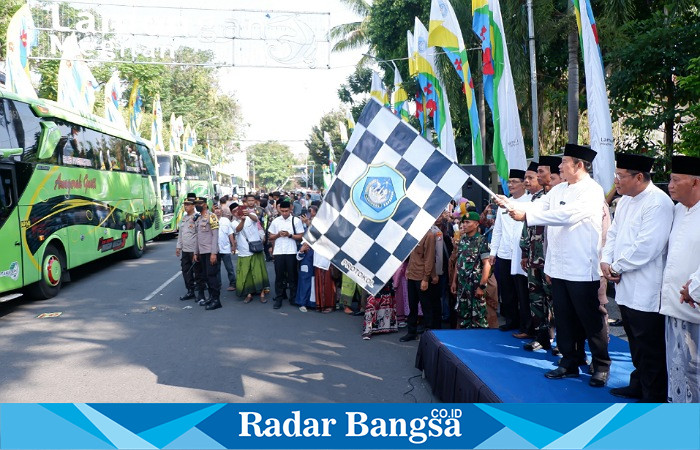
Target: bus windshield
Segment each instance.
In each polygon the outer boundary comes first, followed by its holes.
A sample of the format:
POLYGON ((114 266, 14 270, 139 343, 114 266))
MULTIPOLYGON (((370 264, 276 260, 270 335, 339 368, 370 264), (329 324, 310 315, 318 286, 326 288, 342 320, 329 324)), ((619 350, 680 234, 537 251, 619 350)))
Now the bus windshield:
POLYGON ((185 166, 186 167, 185 174, 185 180, 211 180, 211 171, 210 167, 206 164, 193 161, 189 160, 184 160, 185 166))
POLYGON ((165 155, 157 155, 158 169, 158 176, 161 177, 172 176, 172 157, 165 155))

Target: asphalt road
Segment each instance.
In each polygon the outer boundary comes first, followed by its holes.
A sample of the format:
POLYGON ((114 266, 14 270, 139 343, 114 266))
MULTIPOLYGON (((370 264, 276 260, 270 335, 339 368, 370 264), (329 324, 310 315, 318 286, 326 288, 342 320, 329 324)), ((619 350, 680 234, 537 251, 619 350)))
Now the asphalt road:
MULTIPOLYGON (((140 260, 129 260, 116 256, 71 271, 72 279, 55 298, 43 301, 14 300, 0 305, 0 402, 417 402, 436 401, 414 365, 417 342, 399 343, 401 333, 373 337, 369 342, 361 339, 362 318, 348 316, 338 311, 331 314, 303 313, 285 303, 281 310, 273 310, 272 302, 243 304, 232 292, 222 292, 223 308, 208 312, 191 301, 178 301, 185 287, 179 274, 179 262, 174 255, 175 241, 150 242, 146 253, 140 260), (62 312, 59 317, 38 319, 40 313, 62 312)), ((275 273, 270 263, 268 269, 272 278, 275 273)))

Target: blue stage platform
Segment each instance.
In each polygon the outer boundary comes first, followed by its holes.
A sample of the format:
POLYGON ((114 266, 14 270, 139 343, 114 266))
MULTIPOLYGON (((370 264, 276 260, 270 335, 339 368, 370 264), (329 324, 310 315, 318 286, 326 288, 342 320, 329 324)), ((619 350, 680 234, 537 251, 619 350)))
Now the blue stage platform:
POLYGON ((633 367, 627 342, 614 336, 610 337, 609 351, 612 361, 610 378, 607 387, 594 388, 587 385, 590 378, 586 367, 581 367, 581 377, 551 380, 544 377, 545 372, 554 368, 559 358, 544 350, 533 352, 524 351, 522 347, 526 341, 514 338, 511 333, 492 329, 477 330, 432 330, 424 333, 420 340, 415 366, 423 371, 436 396, 444 402, 469 403, 494 402, 515 403, 619 403, 625 400, 609 394, 610 388, 626 386, 633 367))

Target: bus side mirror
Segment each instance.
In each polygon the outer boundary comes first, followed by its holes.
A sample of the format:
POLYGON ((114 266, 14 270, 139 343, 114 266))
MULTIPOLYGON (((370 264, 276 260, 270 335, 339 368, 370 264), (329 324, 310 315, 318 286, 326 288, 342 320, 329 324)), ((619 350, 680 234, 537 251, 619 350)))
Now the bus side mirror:
POLYGON ((24 149, 20 148, 12 148, 10 149, 4 149, 0 150, 0 157, 6 159, 8 159, 14 156, 17 156, 22 154, 24 149))
POLYGON ((53 122, 49 121, 45 121, 41 123, 42 132, 39 141, 37 155, 37 159, 42 160, 48 159, 52 157, 61 137, 61 133, 59 127, 53 122))

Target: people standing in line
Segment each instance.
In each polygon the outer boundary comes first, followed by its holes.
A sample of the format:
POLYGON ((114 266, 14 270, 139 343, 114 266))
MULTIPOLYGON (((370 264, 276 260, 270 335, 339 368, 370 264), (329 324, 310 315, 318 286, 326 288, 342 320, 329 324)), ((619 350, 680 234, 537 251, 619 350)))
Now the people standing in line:
POLYGON ((673 221, 673 203, 669 197, 651 182, 651 170, 655 159, 646 156, 616 153, 615 187, 618 193, 623 196, 618 205, 616 215, 608 231, 607 240, 602 252, 601 269, 605 278, 617 284, 615 300, 619 306, 625 332, 628 338, 634 368, 627 386, 611 389, 611 394, 626 398, 636 398, 646 402, 666 402, 668 383, 665 361, 664 318, 659 312, 661 286, 668 239, 673 221))
POLYGON ((545 192, 549 192, 553 187, 561 183, 562 179, 560 173, 559 166, 563 158, 555 156, 541 156, 539 160, 537 171, 537 182, 544 188, 545 192))
POLYGON ((479 233, 480 216, 475 212, 469 212, 461 218, 460 240, 457 244, 456 251, 456 264, 451 283, 451 291, 456 297, 457 328, 489 328, 486 302, 486 293, 487 283, 491 270, 489 245, 486 237, 479 233))
MULTIPOLYGON (((523 346, 525 350, 532 351, 543 349, 552 349, 553 329, 550 325, 552 320, 552 310, 551 287, 544 274, 545 256, 545 226, 529 226, 525 225, 520 242, 522 254, 521 264, 527 272, 530 310, 534 339, 523 346)), ((532 162, 526 173, 526 187, 532 195, 532 202, 546 194, 544 187, 539 184, 538 171, 541 163, 532 162)), ((550 173, 547 169, 546 176, 541 177, 548 183, 550 179, 550 173)))
POLYGON ((674 206, 674 218, 668 244, 668 251, 662 284, 660 313, 665 316, 665 330, 666 360, 668 375, 668 401, 675 403, 700 403, 700 319, 700 158, 687 156, 673 156, 672 161, 671 176, 668 188, 671 198, 679 203, 674 206))
MULTIPOLYGON (((219 223, 218 239, 219 249, 219 257, 225 268, 229 283, 226 291, 236 291, 236 280, 235 269, 232 260, 232 254, 235 248, 235 231, 230 219, 223 214, 223 209, 221 205, 225 203, 214 205, 214 213, 218 219, 219 223)), ((229 208, 229 212, 228 216, 233 217, 229 208)))
POLYGON ((200 300, 199 305, 205 305, 205 310, 212 310, 221 308, 220 297, 221 278, 218 239, 218 230, 219 226, 217 217, 208 210, 207 198, 199 197, 195 201, 195 207, 201 216, 197 221, 197 250, 195 254, 196 261, 200 261, 201 266, 202 278, 205 278, 209 289, 209 300, 200 300))
POLYGON ((585 364, 585 349, 578 344, 581 336, 587 337, 593 360, 593 374, 588 384, 594 387, 602 387, 607 383, 611 362, 608 350, 608 338, 604 325, 605 316, 601 313, 598 292, 600 284, 600 272, 599 255, 601 238, 603 190, 590 176, 591 164, 596 155, 594 149, 567 143, 560 170, 566 181, 554 187, 548 194, 533 202, 515 203, 501 196, 496 199, 498 203, 511 209, 510 216, 519 221, 527 220, 530 226, 547 225, 547 250, 545 260, 545 273, 551 277, 554 312, 557 322, 557 343, 563 357, 558 368, 545 373, 546 378, 555 379, 580 376, 579 365, 585 364))
POLYGON ((296 264, 296 256, 298 249, 298 244, 301 240, 303 235, 303 225, 299 219, 291 215, 291 204, 287 200, 280 202, 280 216, 273 220, 269 228, 270 238, 273 244, 274 265, 276 278, 275 283, 275 299, 273 309, 281 309, 282 302, 286 297, 294 307, 296 294, 298 274, 296 264), (287 286, 289 290, 289 298, 286 292, 287 286))
MULTIPOLYGON (((520 237, 522 233, 523 223, 513 220, 504 208, 498 208, 491 242, 490 259, 491 266, 496 266, 496 276, 501 304, 501 315, 506 322, 498 328, 503 331, 518 330, 513 336, 520 338, 527 338, 530 334, 530 313, 526 274, 521 265, 520 237)), ((530 202, 531 196, 526 193, 524 182, 525 170, 510 169, 508 187, 512 196, 509 202, 516 203, 530 202)))
POLYGON ((196 284, 196 280, 199 276, 200 268, 194 257, 197 247, 197 234, 196 221, 199 216, 195 212, 194 202, 195 198, 195 194, 188 194, 186 199, 183 202, 185 213, 178 227, 178 237, 176 247, 176 257, 181 258, 181 269, 186 289, 186 293, 179 299, 183 301, 196 298, 195 290, 196 284))
POLYGON ((232 224, 235 230, 238 255, 236 267, 236 290, 239 297, 244 299, 244 303, 250 303, 254 295, 259 295, 260 303, 266 303, 265 288, 269 286, 269 279, 263 252, 253 253, 250 249, 249 242, 261 241, 258 225, 258 218, 252 210, 244 206, 236 207, 232 204, 232 211, 234 218, 232 224))
POLYGON ((432 328, 437 317, 438 323, 441 318, 441 310, 440 300, 430 288, 430 284, 437 284, 438 278, 435 272, 435 234, 429 230, 411 253, 406 273, 409 304, 409 312, 407 322, 407 334, 400 338, 401 343, 417 339, 418 335, 426 329, 432 328), (423 314, 422 330, 418 328, 418 307, 420 303, 423 314))

